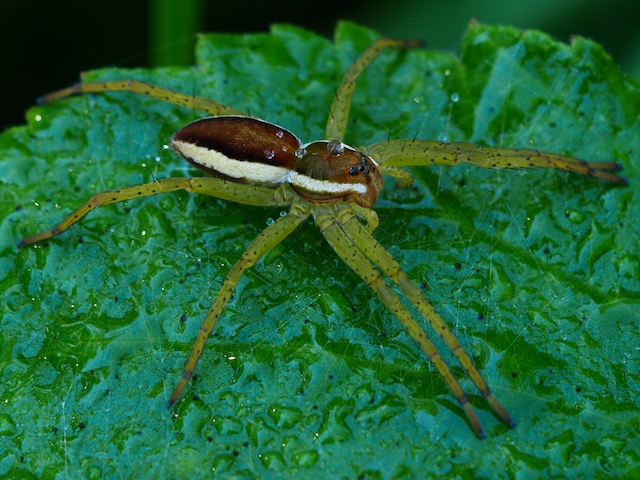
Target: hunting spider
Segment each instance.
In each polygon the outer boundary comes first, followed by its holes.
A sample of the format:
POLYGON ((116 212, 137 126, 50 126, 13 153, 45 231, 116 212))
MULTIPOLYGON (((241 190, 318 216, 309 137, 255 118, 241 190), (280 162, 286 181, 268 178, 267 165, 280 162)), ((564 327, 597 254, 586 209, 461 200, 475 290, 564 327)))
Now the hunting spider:
POLYGON ((625 183, 624 179, 613 172, 621 167, 613 162, 588 162, 554 154, 531 150, 482 148, 466 143, 446 143, 424 140, 388 140, 357 149, 342 143, 356 80, 366 67, 386 48, 414 48, 417 43, 379 38, 348 69, 335 95, 327 123, 325 139, 304 144, 292 133, 277 125, 251 117, 243 112, 203 98, 180 94, 134 80, 79 84, 42 98, 47 102, 76 94, 94 92, 128 91, 208 113, 212 115, 189 124, 173 135, 170 146, 190 163, 210 176, 193 178, 164 178, 149 183, 96 194, 52 229, 23 239, 19 244, 26 246, 53 237, 65 231, 95 208, 140 197, 182 190, 258 207, 289 207, 288 213, 267 226, 249 246, 228 273, 214 302, 203 321, 181 377, 168 401, 169 409, 176 402, 193 374, 206 342, 244 272, 289 235, 310 216, 334 251, 377 295, 384 304, 400 321, 434 365, 465 412, 478 437, 484 437, 482 426, 464 391, 428 336, 402 301, 407 301, 421 314, 453 353, 480 392, 500 418, 509 426, 515 425, 512 418, 494 396, 480 373, 454 334, 391 255, 372 235, 378 224, 378 216, 372 208, 383 185, 383 174, 399 179, 402 185, 411 184, 412 176, 400 167, 412 166, 453 165, 463 162, 486 168, 519 168, 550 167, 596 177, 616 183, 625 183), (388 280, 395 283, 405 298, 401 299, 390 286, 388 280))

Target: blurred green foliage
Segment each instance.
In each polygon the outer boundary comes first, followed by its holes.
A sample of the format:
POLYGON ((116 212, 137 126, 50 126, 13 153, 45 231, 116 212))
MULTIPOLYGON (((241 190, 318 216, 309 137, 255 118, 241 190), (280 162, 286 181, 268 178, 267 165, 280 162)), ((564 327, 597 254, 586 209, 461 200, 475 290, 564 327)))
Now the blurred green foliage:
POLYGON ((353 1, 325 0, 319 9, 315 4, 303 5, 293 0, 282 0, 276 5, 258 0, 248 0, 240 6, 232 2, 216 2, 204 0, 155 0, 148 2, 116 0, 106 3, 84 2, 81 7, 75 2, 56 2, 35 0, 28 2, 0 2, 0 40, 5 68, 11 75, 0 75, 0 89, 5 93, 0 114, 0 129, 23 123, 25 110, 41 95, 76 82, 81 71, 109 66, 143 67, 148 66, 190 65, 193 60, 192 52, 196 32, 233 32, 242 33, 267 31, 272 23, 288 22, 330 37, 338 19, 348 19, 373 28, 384 35, 424 39, 432 49, 458 51, 465 26, 474 18, 483 23, 510 25, 524 29, 540 29, 565 42, 574 34, 593 39, 602 44, 627 74, 640 76, 640 34, 636 0, 610 0, 604 4, 595 0, 569 0, 561 2, 546 0, 507 2, 500 0, 458 0, 454 3, 435 0, 353 1))

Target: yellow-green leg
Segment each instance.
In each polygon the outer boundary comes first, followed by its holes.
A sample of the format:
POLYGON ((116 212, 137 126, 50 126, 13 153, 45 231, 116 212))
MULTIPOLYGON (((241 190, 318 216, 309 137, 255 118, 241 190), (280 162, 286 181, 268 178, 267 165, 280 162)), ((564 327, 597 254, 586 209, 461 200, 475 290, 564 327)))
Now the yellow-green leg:
MULTIPOLYGON (((313 212, 316 223, 331 246, 347 265, 359 275, 362 279, 378 296, 389 310, 398 318, 434 365, 464 410, 472 426, 481 439, 485 436, 479 420, 466 395, 451 371, 442 358, 434 345, 423 330, 404 306, 399 298, 384 281, 377 270, 350 237, 346 234, 335 215, 332 206, 326 207, 317 207, 313 212)), ((335 208, 350 208, 344 206, 335 208)))
POLYGON ((326 140, 333 140, 342 141, 345 132, 349 114, 352 97, 355 90, 355 84, 358 77, 366 68, 384 49, 391 48, 412 48, 421 46, 421 42, 413 41, 406 41, 384 38, 373 42, 361 56, 352 63, 345 74, 343 80, 336 93, 331 107, 326 130, 326 140))
POLYGON ((245 112, 229 107, 223 105, 203 97, 182 94, 135 80, 123 80, 121 81, 110 81, 91 83, 77 84, 73 86, 44 96, 39 99, 39 103, 49 103, 59 99, 78 94, 105 92, 126 91, 160 100, 194 110, 202 111, 214 115, 231 115, 248 116, 245 112))
POLYGON ((279 191, 270 188, 239 184, 215 178, 207 177, 183 178, 177 177, 163 179, 146 184, 98 193, 92 197, 58 224, 50 230, 22 239, 18 245, 22 246, 29 245, 55 236, 65 231, 97 207, 142 197, 179 190, 185 190, 192 193, 204 194, 244 204, 260 206, 273 206, 282 204, 278 199, 279 191))
POLYGON ((466 352, 455 335, 429 302, 423 296, 419 288, 406 275, 398 263, 362 226, 350 210, 344 209, 337 209, 336 214, 347 235, 351 238, 359 250, 372 262, 376 265, 395 283, 409 300, 427 320, 432 327, 443 339, 447 346, 457 358, 480 392, 500 417, 510 426, 514 424, 512 419, 505 409, 492 394, 487 384, 466 352))
POLYGON ((306 202, 293 204, 288 214, 279 218, 269 226, 250 244, 241 257, 233 266, 226 277, 216 298, 200 327, 198 334, 186 363, 182 376, 176 386, 167 404, 167 408, 171 408, 179 397, 193 374, 206 342, 211 332, 244 272, 255 264, 260 258, 283 240, 309 216, 309 207, 306 202))
POLYGON ((364 151, 380 163, 380 171, 384 174, 394 174, 385 170, 389 167, 448 165, 454 165, 465 162, 484 168, 553 168, 595 177, 615 183, 627 183, 626 179, 612 172, 620 169, 621 165, 614 162, 590 162, 556 154, 530 149, 497 149, 478 146, 464 142, 445 143, 427 140, 393 140, 377 143, 365 148, 364 151))

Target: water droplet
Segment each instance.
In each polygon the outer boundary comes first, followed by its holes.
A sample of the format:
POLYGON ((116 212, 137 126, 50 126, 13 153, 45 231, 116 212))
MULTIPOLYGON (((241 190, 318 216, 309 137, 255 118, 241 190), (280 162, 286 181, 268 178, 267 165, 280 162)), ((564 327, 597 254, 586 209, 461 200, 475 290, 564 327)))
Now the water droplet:
POLYGON ((276 130, 275 136, 279 138, 283 138, 284 134, 284 131, 282 130, 278 130, 277 132, 276 130))
POLYGON ((295 154, 297 158, 302 159, 306 154, 306 149, 302 148, 300 148, 296 150, 295 154))
POLYGON ((579 224, 583 222, 585 219, 585 215, 579 211, 568 209, 565 213, 565 217, 569 219, 569 221, 575 224, 579 224))
POLYGON ((266 224, 269 226, 273 224, 274 222, 275 221, 271 218, 269 218, 266 220, 266 224))
POLYGON ((460 97, 458 93, 455 93, 451 94, 450 98, 453 103, 457 103, 460 99, 460 97))
MULTIPOLYGON (((319 459, 319 453, 314 450, 309 450, 305 451, 301 451, 297 453, 293 456, 292 461, 301 466, 302 467, 309 468, 316 464, 319 459)), ((315 436, 318 436, 317 432, 315 436)))
POLYGON ((265 158, 269 160, 273 159, 275 157, 275 153, 273 150, 269 149, 268 149, 264 151, 265 158))
POLYGON ((39 114, 35 116, 35 121, 39 122, 40 121, 42 120, 41 114, 40 116, 39 114))
POLYGON ((327 148, 329 152, 329 153, 335 156, 340 155, 344 150, 344 145, 341 141, 333 140, 335 141, 331 141, 327 144, 327 148))
POLYGON ((277 404, 272 405, 268 414, 271 417, 275 424, 282 428, 291 428, 299 422, 303 417, 303 413, 299 408, 285 406, 277 404))

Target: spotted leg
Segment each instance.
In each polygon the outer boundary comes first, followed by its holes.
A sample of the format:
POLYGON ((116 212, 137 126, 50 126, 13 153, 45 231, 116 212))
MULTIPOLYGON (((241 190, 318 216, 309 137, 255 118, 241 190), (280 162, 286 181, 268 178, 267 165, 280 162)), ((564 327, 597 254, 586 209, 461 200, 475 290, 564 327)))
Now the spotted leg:
POLYGON ((484 168, 540 168, 549 167, 595 177, 615 183, 626 184, 626 179, 612 172, 621 169, 621 165, 614 162, 590 162, 556 154, 529 149, 497 149, 477 146, 464 142, 445 143, 436 141, 424 140, 392 140, 374 144, 364 149, 366 153, 373 156, 380 164, 380 172, 386 175, 386 167, 446 165, 454 165, 465 162, 484 168))
POLYGON ((483 439, 485 435, 479 420, 475 412, 462 388, 430 339, 404 306, 399 298, 385 282, 376 268, 348 234, 344 230, 336 216, 335 208, 344 208, 344 206, 317 207, 313 212, 316 223, 331 246, 349 267, 356 272, 369 287, 375 292, 385 305, 402 323, 437 369, 464 410, 469 421, 479 437, 483 439))
POLYGON ((367 232, 349 209, 333 207, 344 231, 352 240, 355 246, 374 264, 399 287, 402 292, 427 320, 431 326, 443 339, 446 345, 454 354, 480 392, 495 411, 507 425, 513 426, 514 422, 511 417, 491 392, 487 384, 469 356, 465 351, 455 335, 440 316, 436 312, 433 307, 423 296, 419 288, 409 279, 395 259, 390 255, 386 249, 367 232))
POLYGON ((264 254, 272 249, 296 229, 309 215, 309 207, 307 203, 298 202, 293 204, 288 214, 279 218, 265 229, 247 248, 240 259, 233 265, 226 277, 214 302, 202 323, 181 377, 174 390, 167 404, 167 408, 171 408, 179 397, 193 374, 206 342, 212 330, 233 293, 235 288, 245 271, 253 266, 264 254))
POLYGON ((37 101, 40 103, 49 103, 59 99, 79 94, 105 92, 126 91, 160 100, 194 110, 202 111, 214 115, 231 115, 248 116, 245 112, 229 107, 223 105, 203 97, 182 94, 135 80, 123 80, 121 81, 110 81, 91 83, 81 83, 72 86, 44 96, 37 101))
POLYGON ((110 204, 117 203, 141 197, 181 190, 185 190, 189 192, 209 195, 239 203, 261 206, 279 205, 278 195, 274 194, 274 190, 269 188, 233 183, 220 179, 207 177, 185 178, 176 177, 163 179, 150 183, 96 194, 50 230, 46 231, 24 238, 19 242, 19 246, 26 246, 53 237, 65 231, 84 217, 95 208, 110 204))
POLYGON ((352 97, 355 90, 356 79, 382 51, 388 48, 413 48, 421 46, 423 43, 416 41, 406 41, 386 38, 382 38, 375 41, 352 63, 345 74, 341 84, 336 92, 329 116, 326 129, 326 139, 331 141, 335 140, 342 141, 345 132, 349 114, 352 97))

